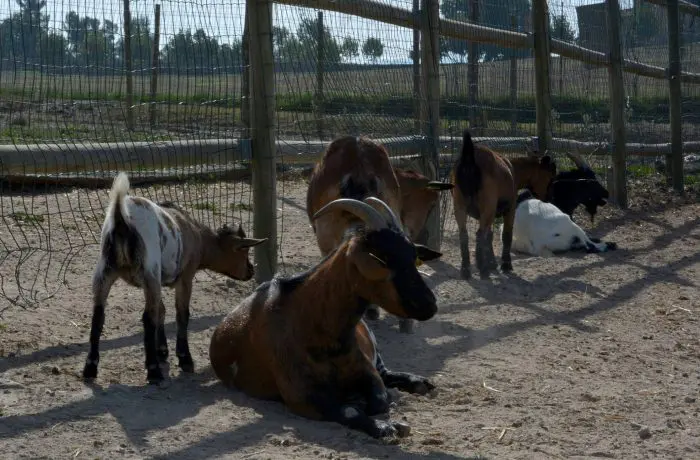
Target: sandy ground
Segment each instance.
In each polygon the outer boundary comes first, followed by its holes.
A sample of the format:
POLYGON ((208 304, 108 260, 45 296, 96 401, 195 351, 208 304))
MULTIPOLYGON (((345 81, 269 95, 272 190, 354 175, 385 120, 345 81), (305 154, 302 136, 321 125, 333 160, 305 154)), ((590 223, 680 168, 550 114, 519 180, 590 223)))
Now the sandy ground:
MULTIPOLYGON (((98 253, 94 238, 99 229, 106 192, 72 192, 26 199, 3 196, 2 242, 15 241, 17 246, 39 245, 50 236, 55 251, 72 249, 75 257, 62 275, 52 277, 57 294, 24 309, 0 299, 0 442, 3 458, 248 458, 252 459, 349 458, 621 458, 696 458, 700 449, 700 390, 698 318, 700 299, 700 204, 658 198, 654 190, 636 195, 628 212, 606 207, 593 227, 578 216, 595 236, 619 243, 619 251, 601 255, 575 254, 553 258, 514 257, 515 275, 465 281, 458 277, 459 258, 453 217, 447 218, 442 260, 426 266, 427 278, 440 299, 439 313, 409 336, 398 333, 398 320, 387 316, 372 324, 388 367, 431 377, 438 389, 427 398, 403 394, 390 416, 412 425, 412 435, 392 443, 378 441, 334 423, 313 422, 290 414, 282 404, 253 400, 218 383, 208 365, 208 345, 213 328, 230 309, 253 289, 253 282, 229 283, 217 274, 199 273, 193 294, 189 341, 197 369, 194 375, 180 375, 174 355, 173 291, 165 290, 172 380, 163 389, 145 385, 141 322, 143 294, 119 281, 111 292, 103 337, 99 377, 94 385, 85 385, 79 377, 86 356, 91 311, 90 274, 98 253), (37 231, 34 219, 17 212, 48 216, 37 231)), ((305 183, 284 181, 284 198, 279 200, 283 270, 296 271, 312 265, 320 258, 304 210, 305 183)), ((217 200, 226 217, 241 215, 248 229, 248 212, 231 211, 230 203, 249 201, 248 185, 228 184, 204 186, 195 197, 191 189, 148 189, 155 198, 217 200)), ((26 260, 18 277, 28 289, 38 270, 41 280, 33 289, 40 290, 47 265, 56 274, 67 251, 49 259, 37 253, 26 260)), ((11 255, 0 266, 6 296, 14 297, 16 256, 11 255)), ((197 211, 197 215, 213 221, 209 211, 197 211)))

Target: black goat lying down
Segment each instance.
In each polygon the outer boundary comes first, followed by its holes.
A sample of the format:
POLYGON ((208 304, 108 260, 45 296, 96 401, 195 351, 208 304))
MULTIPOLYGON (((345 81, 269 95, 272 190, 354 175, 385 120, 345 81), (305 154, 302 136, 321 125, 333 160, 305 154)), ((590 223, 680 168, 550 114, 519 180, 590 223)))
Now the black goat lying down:
POLYGON ((553 204, 573 220, 573 213, 580 204, 584 206, 592 221, 596 215, 598 206, 605 206, 609 197, 609 192, 597 179, 595 172, 578 154, 567 153, 568 157, 577 165, 576 169, 559 172, 550 183, 545 201, 553 204))

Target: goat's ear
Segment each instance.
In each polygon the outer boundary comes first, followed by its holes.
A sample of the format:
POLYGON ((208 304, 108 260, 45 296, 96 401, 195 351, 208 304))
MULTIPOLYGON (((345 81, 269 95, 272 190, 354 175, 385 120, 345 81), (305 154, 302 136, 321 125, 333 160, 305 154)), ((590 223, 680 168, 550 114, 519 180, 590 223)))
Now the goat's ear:
POLYGON ((373 254, 362 247, 360 243, 355 243, 350 245, 347 251, 348 257, 352 262, 364 278, 373 281, 380 281, 389 279, 391 272, 386 266, 386 262, 374 254, 373 254))
POLYGON ((431 249, 426 246, 418 244, 414 244, 417 252, 417 256, 419 260, 425 262, 437 259, 441 257, 442 253, 435 251, 431 249))
POLYGON ((247 238, 242 238, 237 241, 237 246, 239 249, 242 248, 248 248, 256 246, 265 242, 269 239, 265 238, 261 239, 247 238))
POLYGON ((239 225, 236 233, 238 237, 244 238, 246 237, 245 233, 241 225, 239 225))
POLYGON ((451 190, 454 186, 453 184, 447 182, 435 181, 430 181, 425 187, 432 190, 443 191, 447 190, 451 190))
POLYGON ((551 157, 548 155, 544 155, 540 160, 540 164, 546 166, 550 164, 551 162, 551 157))

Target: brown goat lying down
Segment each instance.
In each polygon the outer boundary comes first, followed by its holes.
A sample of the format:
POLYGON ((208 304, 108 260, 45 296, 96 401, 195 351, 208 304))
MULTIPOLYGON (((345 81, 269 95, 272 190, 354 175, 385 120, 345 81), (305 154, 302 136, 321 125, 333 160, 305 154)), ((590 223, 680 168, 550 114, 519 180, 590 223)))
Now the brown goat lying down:
MULTIPOLYGON (((322 159, 316 166, 310 177, 307 192, 307 213, 316 237, 322 256, 326 255, 340 244, 347 229, 359 223, 359 219, 350 213, 338 211, 328 213, 313 221, 312 216, 325 205, 338 198, 350 198, 361 200, 369 196, 375 196, 388 205, 396 215, 401 217, 401 228, 405 228, 410 238, 415 241, 423 229, 428 215, 439 199, 439 191, 452 189, 453 185, 436 181, 432 181, 417 172, 392 167, 385 147, 369 139, 346 136, 334 140, 328 147, 322 159)), ((419 244, 419 258, 424 261, 432 260, 436 253, 419 244)), ((367 308, 367 318, 377 319, 379 314, 377 307, 373 305, 367 308)), ((400 320, 400 331, 410 333, 412 324, 410 320, 400 320)))
POLYGON ((503 244, 501 269, 505 272, 512 270, 511 251, 514 218, 518 188, 529 188, 538 199, 544 199, 550 182, 556 174, 556 165, 547 154, 542 157, 532 156, 516 158, 511 161, 485 146, 474 146, 469 132, 465 130, 461 154, 454 167, 451 174, 455 186, 452 190, 454 213, 459 232, 461 259, 461 274, 466 280, 471 276, 467 224, 467 215, 479 221, 476 245, 476 263, 482 277, 487 277, 491 270, 498 268, 493 249, 493 222, 498 217, 503 217, 502 245, 503 244))
POLYGON ((302 274, 286 278, 278 276, 258 287, 254 293, 240 303, 215 329, 210 343, 210 360, 216 375, 227 385, 235 387, 253 397, 283 401, 294 413, 312 419, 334 421, 379 437, 396 434, 396 423, 369 418, 388 411, 389 403, 386 388, 391 387, 423 395, 435 387, 426 379, 412 374, 388 371, 384 366, 372 334, 361 318, 368 303, 375 303, 394 315, 424 321, 433 317, 437 310, 436 298, 415 267, 416 248, 398 226, 398 220, 386 206, 384 216, 368 203, 384 207, 376 198, 370 197, 362 201, 347 199, 334 200, 313 215, 316 219, 335 211, 347 212, 362 220, 363 225, 347 231, 344 239, 319 264, 302 274))
POLYGON ((145 363, 149 383, 158 383, 164 379, 160 365, 167 362, 168 352, 164 326, 165 308, 161 299, 161 286, 175 287, 177 332, 176 351, 180 368, 185 372, 194 372, 194 364, 188 347, 187 330, 190 313, 189 307, 193 281, 196 271, 209 269, 234 279, 249 280, 255 273, 248 257, 249 249, 267 240, 247 238, 241 227, 236 231, 227 226, 215 231, 191 218, 186 212, 173 203, 155 203, 143 197, 128 195, 129 181, 126 173, 121 173, 115 178, 110 194, 110 200, 102 227, 100 257, 94 270, 92 282, 93 311, 89 351, 83 372, 83 378, 90 379, 97 377, 99 358, 99 343, 105 319, 105 305, 112 286, 118 278, 144 290, 146 304, 142 318, 144 327, 145 363))

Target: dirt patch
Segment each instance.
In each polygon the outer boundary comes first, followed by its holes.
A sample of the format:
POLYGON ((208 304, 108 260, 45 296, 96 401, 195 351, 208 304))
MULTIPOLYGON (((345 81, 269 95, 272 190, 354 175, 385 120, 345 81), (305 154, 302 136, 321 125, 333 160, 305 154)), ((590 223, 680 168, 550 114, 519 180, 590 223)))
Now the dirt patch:
MULTIPOLYGON (((699 357, 700 204, 670 200, 659 202, 657 194, 633 200, 627 213, 606 206, 594 226, 579 214, 577 219, 596 236, 619 243, 619 251, 601 255, 575 254, 553 258, 514 257, 515 275, 463 281, 458 277, 459 255, 453 217, 446 219, 443 260, 423 266, 441 303, 437 317, 418 326, 414 335, 399 335, 397 319, 388 316, 372 323, 388 367, 429 376, 439 388, 431 398, 403 394, 391 416, 411 424, 412 435, 391 445, 333 423, 312 422, 290 414, 281 404, 257 401, 220 386, 208 366, 208 345, 213 328, 253 287, 253 283, 229 283, 218 275, 199 273, 193 293, 190 344, 196 367, 195 375, 181 375, 171 352, 171 382, 164 390, 145 386, 141 321, 143 294, 119 281, 110 294, 97 384, 86 386, 79 377, 86 354, 91 312, 90 275, 98 253, 94 238, 101 216, 68 219, 79 209, 105 202, 106 192, 83 192, 56 197, 34 197, 31 210, 5 222, 2 232, 25 233, 27 241, 45 237, 34 226, 53 229, 55 248, 78 251, 64 276, 67 283, 53 297, 27 309, 6 304, 0 322, 0 433, 5 458, 299 458, 610 458, 690 458, 700 451, 699 357), (54 216, 51 221, 38 222, 28 215, 41 215, 43 210, 54 216)), ((283 182, 284 198, 279 200, 282 268, 289 273, 317 263, 319 255, 304 209, 304 182, 283 182)), ((207 221, 218 210, 231 220, 237 203, 218 202, 216 207, 199 206, 199 216, 207 221)), ((175 341, 173 292, 165 290, 167 333, 171 351, 175 341)), ((0 267, 6 290, 11 290, 16 260, 10 257, 0 267)), ((3 216, 11 215, 20 198, 2 197, 3 216)), ((234 188, 242 203, 249 199, 246 184, 217 185, 234 188)), ((24 264, 21 276, 30 277, 32 264, 56 263, 39 257, 24 264)), ((202 196, 234 196, 221 188, 202 196)), ((247 214, 242 214, 244 227, 249 230, 247 214)))

